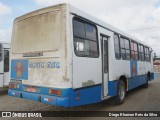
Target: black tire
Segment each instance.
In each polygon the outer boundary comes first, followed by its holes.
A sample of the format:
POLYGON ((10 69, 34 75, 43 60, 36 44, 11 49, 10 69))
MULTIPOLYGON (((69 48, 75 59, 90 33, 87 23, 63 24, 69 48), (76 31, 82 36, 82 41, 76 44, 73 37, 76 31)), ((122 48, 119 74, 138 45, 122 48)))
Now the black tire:
POLYGON ((150 78, 150 75, 148 73, 147 77, 146 82, 143 86, 143 88, 148 88, 148 82, 150 78))
POLYGON ((115 104, 118 105, 123 104, 126 96, 126 92, 125 83, 121 80, 120 80, 117 87, 117 94, 115 98, 115 104))

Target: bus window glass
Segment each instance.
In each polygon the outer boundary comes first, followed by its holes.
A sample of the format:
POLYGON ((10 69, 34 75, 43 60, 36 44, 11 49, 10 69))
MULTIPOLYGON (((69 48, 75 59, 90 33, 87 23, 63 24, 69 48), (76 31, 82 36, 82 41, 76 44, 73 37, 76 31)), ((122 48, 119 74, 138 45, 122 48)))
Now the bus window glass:
POLYGON ((4 50, 4 72, 9 72, 9 51, 8 50, 4 50))
POLYGON ((141 46, 141 48, 142 60, 143 62, 145 60, 144 55, 144 46, 141 46))
POLYGON ((75 19, 73 23, 74 29, 74 36, 81 37, 81 38, 85 38, 85 28, 84 23, 80 22, 76 20, 75 19))
POLYGON ((121 49, 122 59, 125 60, 130 60, 130 44, 129 46, 130 43, 128 39, 121 38, 120 41, 121 45, 121 49))
POLYGON ((120 54, 120 49, 119 36, 115 34, 114 35, 114 41, 115 55, 116 59, 120 59, 121 55, 120 54))
POLYGON ((98 53, 97 55, 97 49, 98 49, 97 47, 97 43, 96 42, 90 41, 90 52, 91 56, 96 57, 97 57, 98 53))
POLYGON ((125 55, 125 51, 126 50, 122 49, 121 50, 122 59, 124 60, 126 56, 125 55))
POLYGON ((126 59, 129 60, 130 58, 130 50, 126 50, 126 59))
POLYGON ((132 41, 131 44, 131 50, 134 50, 134 45, 132 41))
POLYGON ((151 60, 152 50, 153 49, 149 48, 149 62, 151 62, 151 60))
POLYGON ((74 39, 74 47, 75 53, 77 56, 84 57, 98 57, 99 53, 98 55, 98 48, 97 31, 96 26, 89 24, 84 21, 79 21, 74 19, 73 25, 74 39))
POLYGON ((120 38, 120 42, 121 48, 125 48, 124 43, 124 39, 122 38, 120 38))
POLYGON ((137 47, 137 43, 136 43, 132 41, 131 42, 131 59, 134 60, 138 60, 138 54, 137 47))
POLYGON ((140 61, 144 61, 145 60, 144 56, 145 58, 144 53, 144 46, 143 45, 139 45, 139 59, 140 61))
POLYGON ((135 52, 135 59, 138 60, 138 52, 135 52))
POLYGON ((126 38, 125 41, 125 49, 129 49, 129 42, 126 38))
POLYGON ((88 56, 90 55, 90 42, 87 40, 85 40, 84 45, 85 55, 88 56))
POLYGON ((2 58, 3 53, 2 55, 3 51, 3 48, 1 43, 0 45, 0 61, 2 61, 3 57, 2 58))
POLYGON ((104 73, 107 73, 108 71, 108 41, 105 40, 104 43, 104 73))
POLYGON ((87 24, 85 24, 86 30, 86 37, 87 39, 96 41, 97 37, 96 39, 96 29, 93 25, 87 24))
POLYGON ((150 54, 149 56, 149 48, 147 47, 145 47, 145 61, 149 61, 147 62, 151 61, 149 59, 150 54))
POLYGON ((84 40, 79 38, 74 38, 74 42, 75 40, 74 45, 76 47, 74 47, 76 55, 81 56, 85 55, 84 54, 84 40))
POLYGON ((134 51, 137 51, 137 43, 134 43, 134 51))

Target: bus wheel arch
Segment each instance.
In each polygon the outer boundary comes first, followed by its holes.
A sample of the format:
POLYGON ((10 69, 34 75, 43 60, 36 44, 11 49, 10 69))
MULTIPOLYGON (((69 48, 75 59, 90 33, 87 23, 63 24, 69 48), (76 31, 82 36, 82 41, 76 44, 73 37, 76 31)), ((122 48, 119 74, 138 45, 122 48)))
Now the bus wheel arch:
POLYGON ((121 75, 123 76, 120 76, 119 81, 122 80, 124 82, 125 86, 125 90, 127 91, 127 79, 125 75, 121 75))
POLYGON ((151 78, 150 71, 148 71, 146 79, 146 82, 143 86, 143 88, 148 88, 148 84, 149 86, 148 82, 149 82, 151 78))
POLYGON ((125 99, 126 93, 126 91, 127 87, 126 89, 127 85, 127 80, 125 76, 121 76, 118 82, 117 89, 117 94, 115 98, 115 104, 118 105, 123 104, 125 99))
POLYGON ((149 70, 147 74, 147 79, 150 80, 151 78, 151 74, 149 70))

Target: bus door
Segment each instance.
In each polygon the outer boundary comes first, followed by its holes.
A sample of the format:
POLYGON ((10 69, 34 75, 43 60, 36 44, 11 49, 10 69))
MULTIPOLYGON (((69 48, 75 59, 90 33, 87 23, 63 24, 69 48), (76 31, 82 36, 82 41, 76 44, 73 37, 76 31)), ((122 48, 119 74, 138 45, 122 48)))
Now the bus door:
POLYGON ((4 74, 3 69, 4 66, 3 61, 3 47, 1 43, 0 45, 0 87, 3 87, 4 82, 3 79, 3 72, 4 74))
POLYGON ((4 86, 8 86, 10 78, 9 65, 9 57, 10 53, 9 49, 5 49, 4 52, 4 73, 3 77, 4 81, 4 86))
POLYGON ((106 97, 108 93, 108 37, 103 35, 101 35, 101 47, 102 61, 102 97, 106 97))

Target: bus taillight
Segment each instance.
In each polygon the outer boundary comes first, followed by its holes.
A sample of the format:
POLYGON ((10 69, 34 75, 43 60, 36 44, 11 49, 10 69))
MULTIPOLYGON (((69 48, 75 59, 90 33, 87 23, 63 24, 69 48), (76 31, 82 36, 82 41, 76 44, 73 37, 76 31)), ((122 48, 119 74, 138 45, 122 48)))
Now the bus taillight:
POLYGON ((10 82, 9 87, 9 88, 13 89, 17 88, 17 85, 15 84, 11 84, 10 82))
POLYGON ((49 89, 49 94, 51 94, 61 96, 62 91, 61 90, 49 89))

